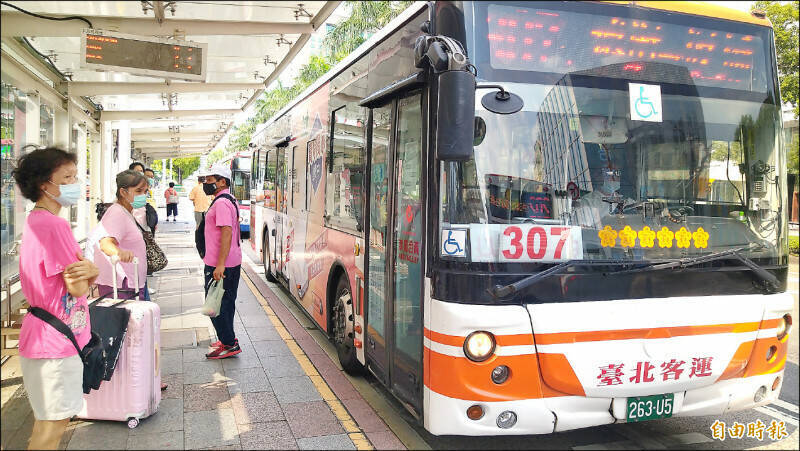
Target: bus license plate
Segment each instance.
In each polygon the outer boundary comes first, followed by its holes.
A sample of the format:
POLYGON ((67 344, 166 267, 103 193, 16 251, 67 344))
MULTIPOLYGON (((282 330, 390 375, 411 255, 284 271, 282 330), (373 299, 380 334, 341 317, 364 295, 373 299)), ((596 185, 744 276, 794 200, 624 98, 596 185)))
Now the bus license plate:
POLYGON ((636 422, 662 418, 668 418, 672 416, 674 405, 674 393, 663 394, 650 396, 632 397, 627 398, 627 422, 636 422))

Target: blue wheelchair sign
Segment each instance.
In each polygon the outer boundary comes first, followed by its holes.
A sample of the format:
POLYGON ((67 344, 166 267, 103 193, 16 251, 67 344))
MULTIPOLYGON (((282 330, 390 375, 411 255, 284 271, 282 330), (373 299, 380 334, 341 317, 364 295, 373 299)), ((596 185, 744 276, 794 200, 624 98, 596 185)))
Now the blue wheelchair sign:
POLYGON ((454 257, 465 257, 466 253, 465 249, 466 243, 466 230, 448 230, 446 229, 442 231, 442 244, 441 253, 443 256, 454 257))

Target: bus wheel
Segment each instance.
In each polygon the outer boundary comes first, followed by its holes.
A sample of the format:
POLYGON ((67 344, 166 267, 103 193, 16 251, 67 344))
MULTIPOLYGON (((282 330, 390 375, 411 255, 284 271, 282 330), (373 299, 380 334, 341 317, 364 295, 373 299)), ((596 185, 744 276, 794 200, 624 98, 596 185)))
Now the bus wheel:
POLYGON ((332 314, 333 318, 333 337, 340 363, 345 371, 349 374, 354 375, 360 375, 363 369, 362 364, 358 361, 354 344, 354 340, 353 321, 354 323, 352 296, 346 277, 341 277, 338 281, 332 314))
POLYGON ((274 276, 272 272, 271 261, 269 249, 269 242, 268 233, 265 233, 262 250, 262 262, 264 267, 265 275, 266 280, 270 282, 276 282, 276 278, 274 276))

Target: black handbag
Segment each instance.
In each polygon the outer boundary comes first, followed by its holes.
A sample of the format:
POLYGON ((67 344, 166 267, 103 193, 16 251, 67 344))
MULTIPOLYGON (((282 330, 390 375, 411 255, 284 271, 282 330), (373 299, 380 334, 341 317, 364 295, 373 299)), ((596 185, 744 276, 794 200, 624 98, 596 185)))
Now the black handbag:
POLYGON ((66 336, 74 345, 83 363, 83 392, 87 394, 93 389, 98 389, 103 379, 108 371, 108 355, 100 335, 93 330, 91 333, 91 338, 84 348, 80 349, 73 333, 67 325, 49 312, 39 307, 29 307, 29 312, 41 320, 49 324, 54 328, 66 336))
POLYGON ((168 260, 162 249, 156 243, 151 233, 143 229, 139 223, 134 220, 137 226, 140 230, 146 246, 147 268, 147 274, 149 275, 165 268, 168 264, 168 260))

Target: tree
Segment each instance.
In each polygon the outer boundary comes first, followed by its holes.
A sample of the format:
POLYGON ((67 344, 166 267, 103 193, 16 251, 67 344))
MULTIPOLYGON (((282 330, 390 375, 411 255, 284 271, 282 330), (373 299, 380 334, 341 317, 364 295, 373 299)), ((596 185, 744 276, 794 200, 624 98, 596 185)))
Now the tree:
POLYGON ((178 180, 180 182, 186 177, 198 169, 200 165, 200 157, 183 157, 173 159, 172 166, 173 170, 171 174, 167 169, 162 169, 162 161, 159 159, 152 162, 151 167, 154 171, 159 172, 163 170, 167 172, 166 177, 168 181, 173 180, 178 180))
POLYGON ((751 6, 751 10, 763 10, 773 25, 781 90, 782 100, 794 106, 794 117, 798 118, 798 65, 799 61, 798 52, 798 1, 785 2, 762 0, 756 2, 751 6))
POLYGON ((328 61, 334 64, 342 60, 364 42, 373 34, 379 30, 410 5, 414 1, 357 1, 349 0, 345 2, 351 11, 351 15, 340 23, 324 37, 323 43, 328 61))

